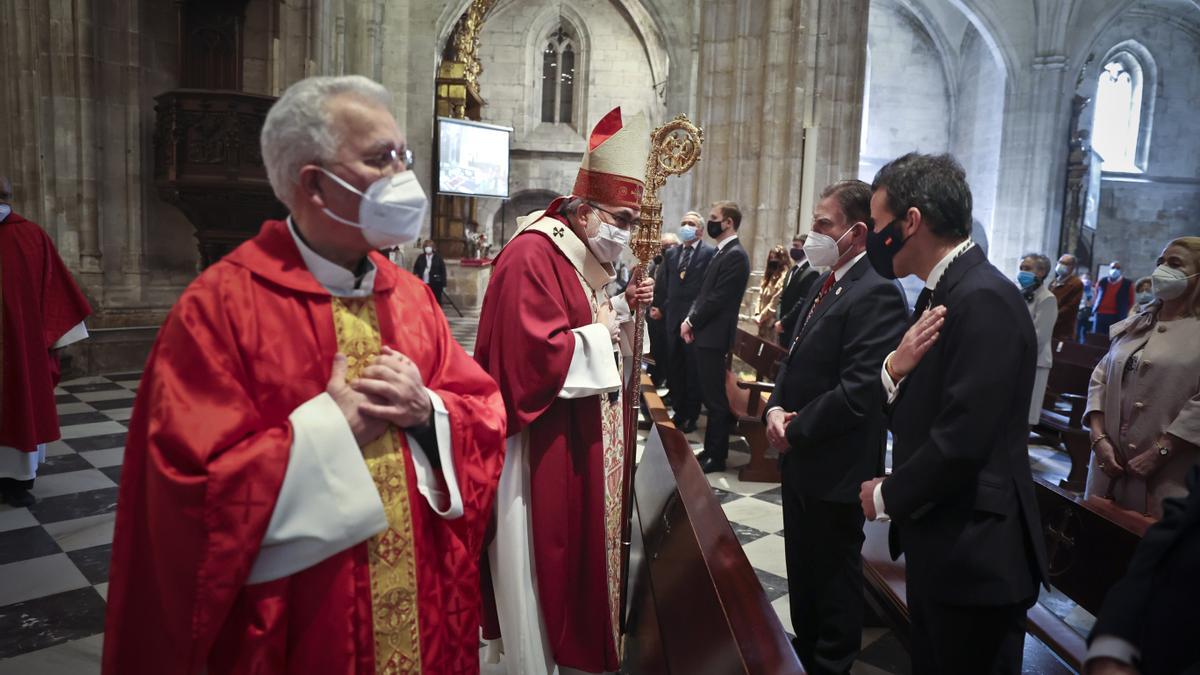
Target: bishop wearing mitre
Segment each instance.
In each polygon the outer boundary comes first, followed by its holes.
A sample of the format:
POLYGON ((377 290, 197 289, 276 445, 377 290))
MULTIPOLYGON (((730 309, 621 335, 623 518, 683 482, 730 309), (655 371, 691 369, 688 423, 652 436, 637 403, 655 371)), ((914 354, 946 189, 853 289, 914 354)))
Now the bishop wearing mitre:
POLYGON ((623 453, 622 363, 631 353, 632 312, 652 298, 653 279, 635 279, 626 292, 610 299, 604 291, 638 221, 650 138, 643 116, 623 117, 619 107, 604 115, 593 131, 572 192, 519 222, 519 231, 498 255, 483 305, 474 357, 499 383, 507 414, 508 432, 506 457, 497 497, 495 536, 487 552, 493 589, 495 620, 483 626, 492 658, 505 664, 509 673, 608 672, 619 669, 618 645, 623 453))

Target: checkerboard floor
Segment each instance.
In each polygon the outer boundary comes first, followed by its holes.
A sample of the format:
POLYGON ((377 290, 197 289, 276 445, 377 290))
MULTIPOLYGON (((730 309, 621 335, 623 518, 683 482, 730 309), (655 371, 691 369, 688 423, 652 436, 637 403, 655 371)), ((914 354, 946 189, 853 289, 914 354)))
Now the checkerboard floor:
MULTIPOLYGON (((50 444, 33 490, 38 502, 30 508, 16 509, 0 504, 0 675, 85 675, 98 674, 111 543, 126 432, 140 373, 126 373, 66 381, 55 391, 63 439, 50 444)), ((777 484, 744 483, 736 479, 737 468, 749 459, 734 443, 727 472, 711 474, 708 479, 786 631, 792 632, 788 611, 781 492, 777 484)), ((864 630, 862 656, 851 671, 857 675, 908 674, 908 654, 888 629, 871 627, 864 630)), ((1047 448, 1030 450, 1036 471, 1065 477, 1066 465, 1061 454, 1047 448)), ((468 351, 473 350, 477 317, 450 318, 452 332, 468 351)), ((1042 600, 1083 631, 1091 618, 1081 614, 1064 598, 1049 597, 1042 600)), ((703 427, 688 437, 697 453, 702 447, 703 427)))

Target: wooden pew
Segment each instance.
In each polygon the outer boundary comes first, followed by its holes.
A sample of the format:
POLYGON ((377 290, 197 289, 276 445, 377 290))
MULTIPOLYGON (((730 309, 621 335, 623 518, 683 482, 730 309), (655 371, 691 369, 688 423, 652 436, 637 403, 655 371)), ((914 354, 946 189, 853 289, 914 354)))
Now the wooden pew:
POLYGON ((1128 562, 1145 531, 1154 521, 1147 516, 1121 508, 1109 500, 1096 496, 1086 497, 1066 491, 1035 476, 1035 489, 1043 525, 1051 583, 1082 608, 1093 614, 1098 612, 1108 589, 1125 574, 1128 562))
POLYGON ((639 429, 648 429, 654 424, 662 424, 674 428, 667 406, 657 392, 650 377, 646 372, 641 374, 641 403, 646 416, 639 418, 638 425, 639 429))
POLYGON ((804 673, 781 625, 682 432, 665 425, 655 425, 635 474, 629 603, 624 640, 624 672, 643 674, 732 675, 785 675, 804 673))
POLYGON ((1061 342, 1056 345, 1053 365, 1049 374, 1045 398, 1037 427, 1061 442, 1071 461, 1071 469, 1067 478, 1059 483, 1061 487, 1081 493, 1085 487, 1091 451, 1088 431, 1084 427, 1082 418, 1086 405, 1087 392, 1092 372, 1105 352, 1097 347, 1069 342, 1061 342))
POLYGON ((731 409, 736 417, 738 432, 745 437, 750 449, 751 460, 740 469, 738 478, 743 481, 780 483, 777 452, 769 448, 762 416, 765 411, 765 405, 774 386, 773 381, 787 352, 778 344, 763 339, 739 327, 727 372, 726 387, 731 409), (743 381, 732 371, 732 357, 739 359, 755 370, 755 381, 743 381))

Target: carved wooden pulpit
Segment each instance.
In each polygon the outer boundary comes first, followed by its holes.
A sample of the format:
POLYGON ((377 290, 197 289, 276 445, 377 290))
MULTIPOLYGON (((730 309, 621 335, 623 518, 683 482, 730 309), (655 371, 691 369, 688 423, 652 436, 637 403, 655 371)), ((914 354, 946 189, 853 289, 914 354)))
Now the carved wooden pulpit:
POLYGON ((201 267, 206 267, 258 232, 263 220, 286 216, 286 209, 276 199, 269 185, 261 156, 259 138, 265 117, 276 98, 242 92, 242 48, 244 17, 247 0, 183 0, 177 3, 179 24, 179 58, 182 88, 156 96, 155 181, 160 197, 179 208, 194 226, 199 246, 201 267))

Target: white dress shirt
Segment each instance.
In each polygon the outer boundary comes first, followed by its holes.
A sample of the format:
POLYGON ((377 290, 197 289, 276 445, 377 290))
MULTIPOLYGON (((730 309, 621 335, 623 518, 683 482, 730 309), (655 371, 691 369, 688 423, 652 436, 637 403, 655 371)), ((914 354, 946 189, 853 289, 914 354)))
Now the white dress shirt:
MULTIPOLYGON (((932 293, 936 288, 950 264, 958 257, 972 248, 975 244, 968 238, 943 257, 931 270, 925 282, 925 288, 932 293)), ((885 358, 881 373, 881 379, 889 404, 894 402, 899 390, 899 386, 903 381, 903 377, 898 381, 893 381, 887 370, 887 366, 895 352, 894 351, 885 358)), ((873 498, 877 520, 887 521, 891 518, 886 514, 882 494, 882 482, 876 484, 873 493, 873 498)))

